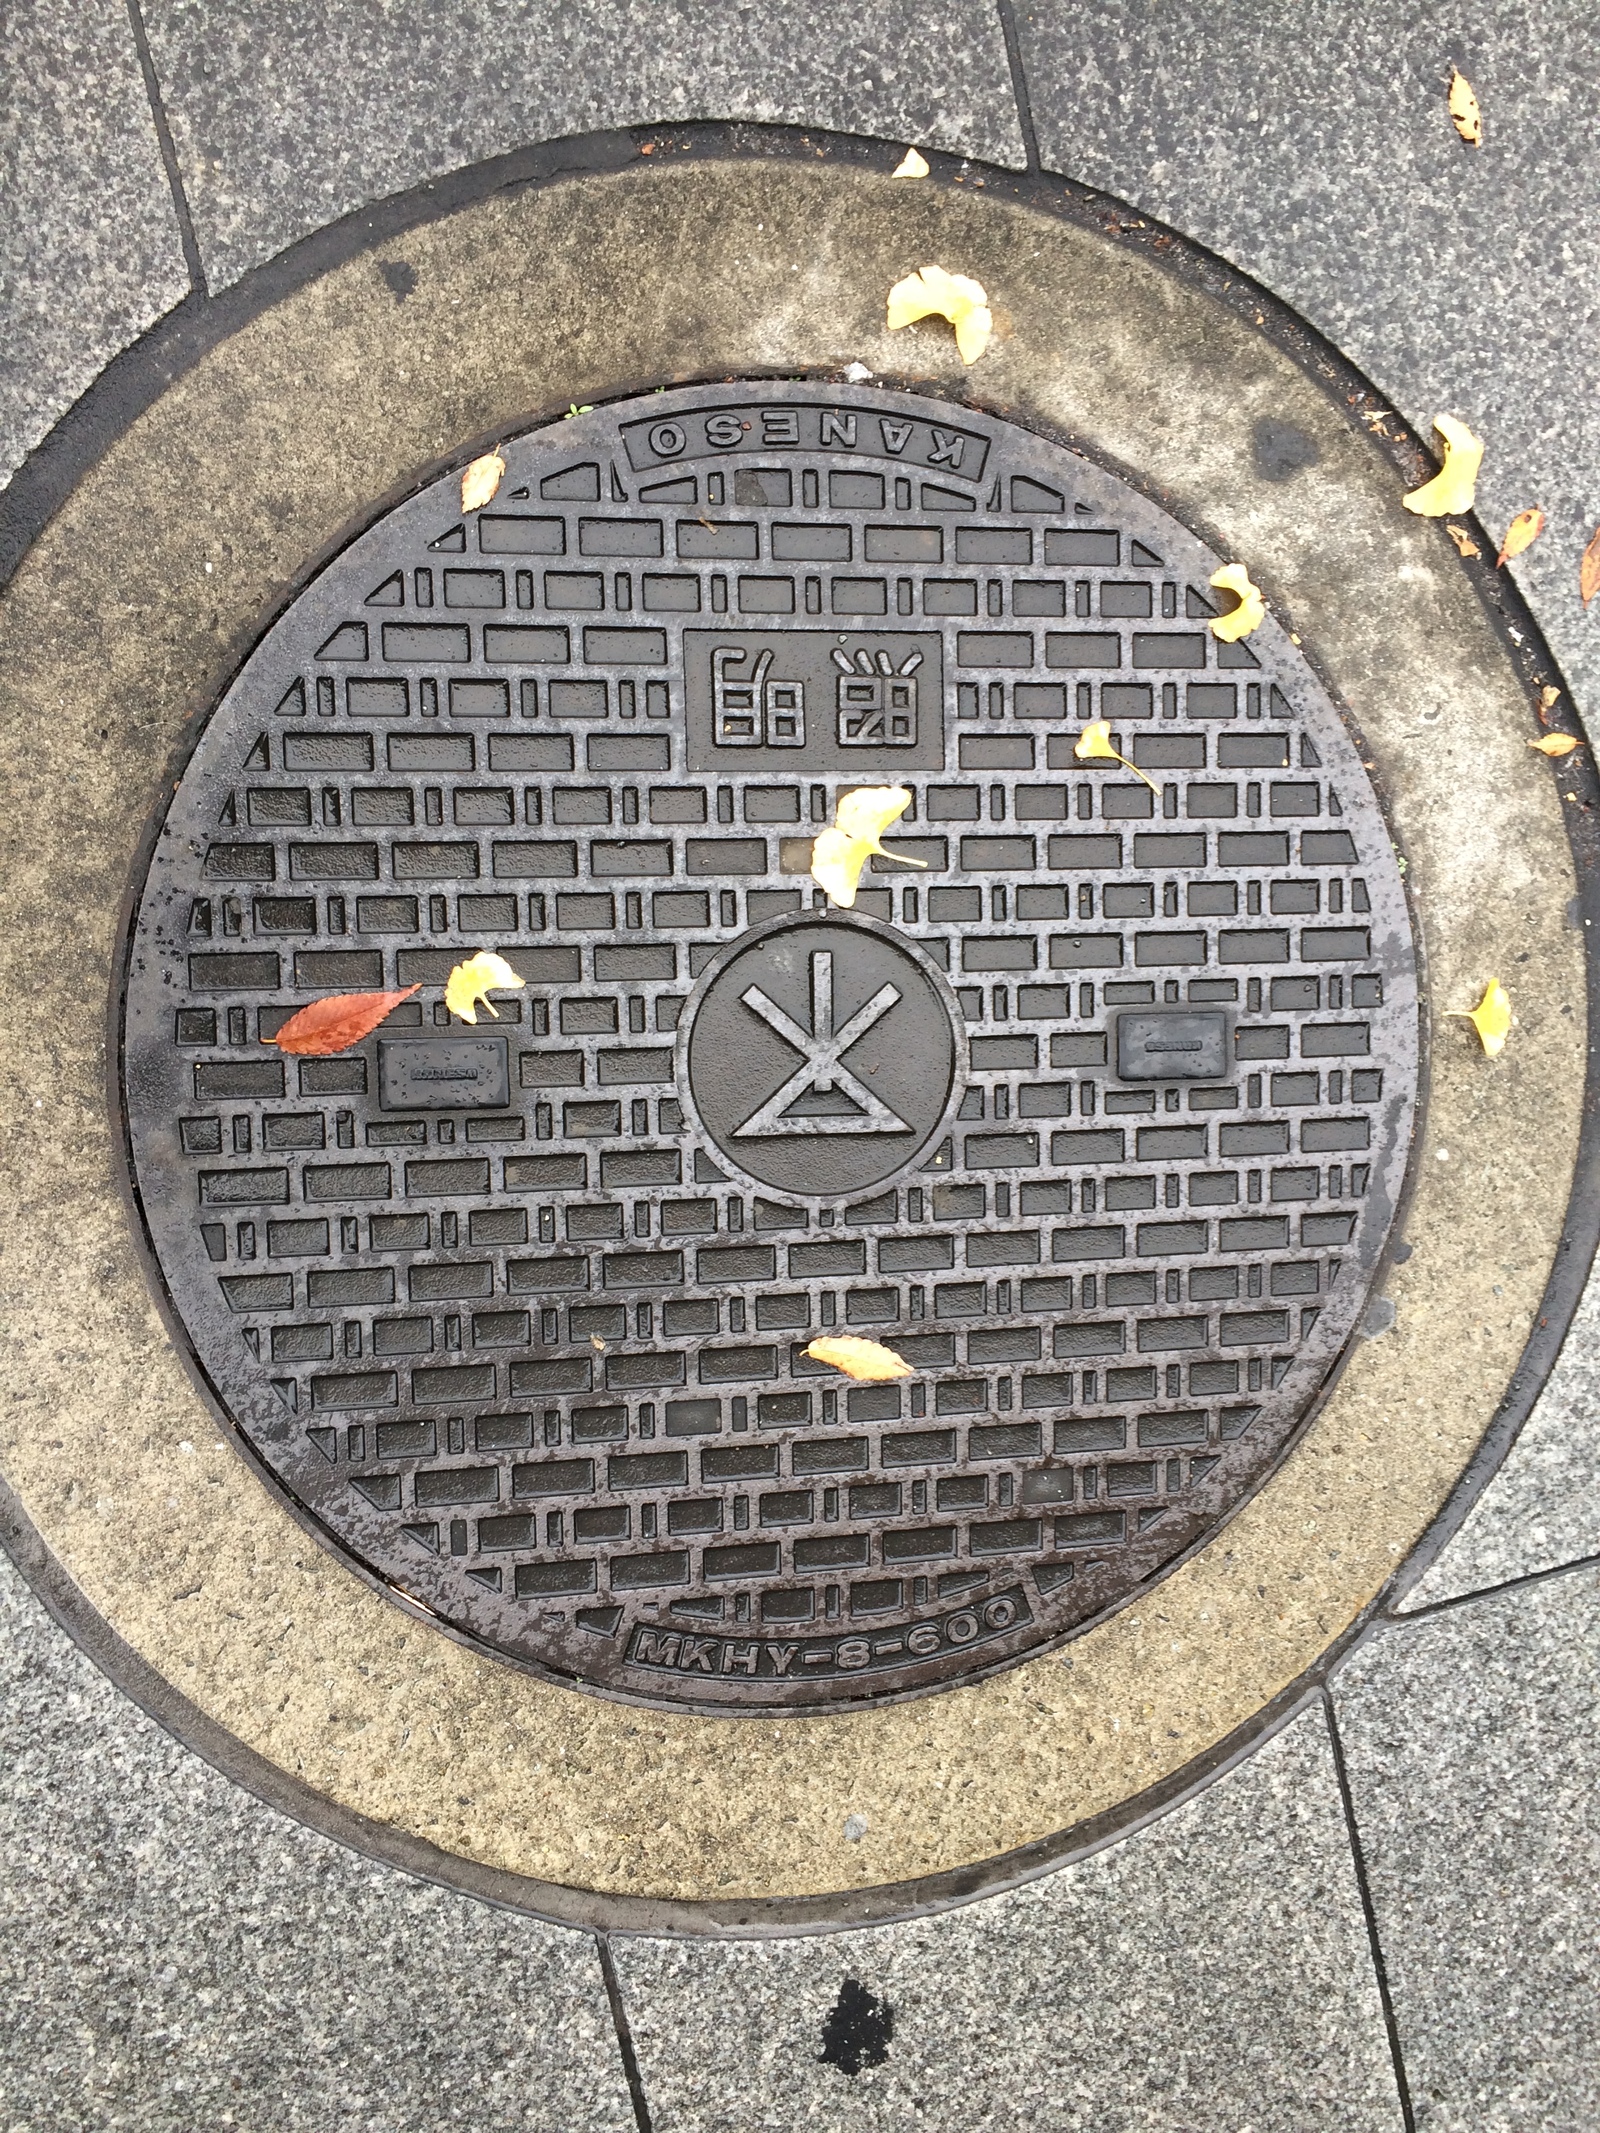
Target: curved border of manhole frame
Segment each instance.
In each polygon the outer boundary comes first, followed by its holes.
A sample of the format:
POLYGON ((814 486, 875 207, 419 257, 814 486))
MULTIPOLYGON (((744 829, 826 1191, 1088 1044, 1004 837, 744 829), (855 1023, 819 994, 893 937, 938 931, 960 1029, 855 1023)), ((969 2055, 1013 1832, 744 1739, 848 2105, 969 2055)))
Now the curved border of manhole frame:
MULTIPOLYGON (((1049 1837, 954 1871, 815 1897, 696 1901, 601 1894, 484 1866, 346 1808, 288 1774, 200 1710, 128 1644, 92 1605, 0 1480, 0 1538, 48 1610, 122 1690, 183 1743, 264 1802, 389 1865, 498 1904, 587 1930, 773 1937, 862 1926, 931 1912, 1009 1888, 1133 1833, 1237 1763, 1320 1694, 1329 1674, 1440 1555, 1512 1445, 1554 1363, 1584 1287, 1600 1228, 1600 1063, 1591 1040, 1578 1143, 1563 1223, 1537 1318, 1488 1428, 1438 1514, 1382 1592, 1305 1673, 1223 1739, 1159 1783, 1049 1837)), ((215 299, 194 295, 113 362, 38 446, 0 498, 0 583, 111 444, 182 375, 238 328, 334 267, 501 192, 633 168, 643 143, 685 162, 818 160, 873 170, 899 147, 864 137, 711 122, 685 127, 638 127, 514 151, 350 215, 307 238, 215 299)), ((1347 419, 1353 406, 1384 411, 1386 433, 1375 440, 1408 483, 1434 469, 1425 447, 1356 368, 1267 289, 1174 230, 1070 179, 1001 169, 948 155, 929 155, 935 186, 980 172, 990 193, 1144 253, 1275 344, 1347 419)), ((1480 601, 1530 699, 1540 679, 1559 672, 1517 587, 1485 564, 1467 570, 1480 601)), ((1600 921, 1599 776, 1587 761, 1574 771, 1583 804, 1565 816, 1585 920, 1600 921)), ((1589 986, 1587 1033, 1600 1036, 1600 1000, 1589 986)))
MULTIPOLYGON (((114 1123, 119 1194, 148 1289, 189 1377, 231 1448, 296 1524, 380 1598, 475 1654, 567 1689, 647 1712, 692 1712, 701 1717, 786 1724, 882 1709, 977 1684, 1067 1647, 1100 1627, 1194 1561, 1278 1474, 1331 1399, 1361 1338, 1360 1313, 1269 1462, 1223 1512, 1148 1576, 1092 1614, 1026 1648, 938 1682, 902 1687, 859 1702, 759 1708, 669 1703, 627 1686, 575 1684, 439 1615, 368 1562, 292 1490, 237 1421, 211 1375, 172 1292, 142 1202, 126 1116, 124 1034, 129 959, 137 952, 135 924, 155 848, 170 817, 172 801, 210 722, 269 633, 356 542, 443 474, 458 474, 482 445, 480 439, 364 506, 327 547, 313 555, 280 593, 171 755, 172 790, 147 820, 128 870, 108 1008, 108 1104, 114 1123)), ((1410 1140, 1385 1237, 1366 1285, 1362 1311, 1377 1299, 1406 1225, 1418 1174, 1416 1156, 1428 1112, 1431 1025, 1421 1016, 1410 1140)), ((1033 414, 982 406, 978 411, 1086 461, 1141 497, 1152 494, 1146 478, 1078 440, 1059 436, 1033 414)), ((795 924, 794 919, 766 921, 724 944, 686 996, 679 1032, 686 1038, 712 984, 736 953, 795 924)), ((1338 686, 1322 671, 1315 652, 1294 641, 1358 755, 1361 741, 1338 686)), ((1425 945, 1409 882, 1401 873, 1419 1000, 1426 994, 1425 945)), ((929 966, 959 1053, 967 1037, 945 974, 929 966)), ((926 383, 878 374, 875 387, 944 404, 926 383)), ((1151 498, 1186 534, 1215 548, 1210 531, 1197 531, 1168 498, 1151 498)), ((507 440, 538 435, 563 419, 554 414, 498 434, 507 440)), ((1366 765, 1368 791, 1390 830, 1382 773, 1366 765)), ((680 1099, 695 1116, 679 1041, 674 1043, 674 1073, 680 1099)), ((962 1091, 956 1083, 925 1147, 951 1124, 962 1091)), ((738 381, 675 379, 673 393, 738 381)), ((895 929, 857 913, 854 922, 891 940, 895 929)), ((641 387, 613 396, 623 406, 641 397, 641 387)), ((909 1175, 914 1155, 892 1177, 909 1175)))

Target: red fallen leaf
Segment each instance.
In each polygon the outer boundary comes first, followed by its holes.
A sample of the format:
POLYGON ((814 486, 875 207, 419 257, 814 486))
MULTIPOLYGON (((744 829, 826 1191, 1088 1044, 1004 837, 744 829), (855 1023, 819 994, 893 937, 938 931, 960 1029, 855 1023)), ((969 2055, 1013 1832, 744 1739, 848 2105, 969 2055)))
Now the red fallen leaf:
POLYGON ((398 1005, 421 989, 419 982, 401 990, 332 995, 312 1002, 292 1015, 273 1038, 263 1039, 290 1054, 320 1056, 348 1051, 382 1023, 398 1005))

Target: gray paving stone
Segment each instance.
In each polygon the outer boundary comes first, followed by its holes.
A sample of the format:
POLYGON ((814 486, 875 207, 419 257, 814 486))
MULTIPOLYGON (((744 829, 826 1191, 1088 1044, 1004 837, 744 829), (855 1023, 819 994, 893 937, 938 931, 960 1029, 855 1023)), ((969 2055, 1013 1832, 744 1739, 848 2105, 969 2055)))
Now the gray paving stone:
POLYGON ((0 117, 0 486, 112 357, 186 294, 189 286, 173 205, 123 0, 14 0, 0 19, 0 77, 6 85, 0 117))
POLYGON ((1336 1708, 1419 2133, 1589 2133, 1600 2120, 1600 1843, 1593 1806, 1600 1764, 1600 1573, 1586 1570, 1463 1605, 1433 1619, 1392 1630, 1362 1652, 1334 1681, 1336 1708))
POLYGON ((1513 567, 1589 716, 1600 723, 1600 616, 1585 622, 1577 594, 1578 555, 1600 517, 1600 407, 1592 388, 1592 352, 1600 303, 1600 164, 1591 152, 1600 52, 1583 0, 1498 0, 1462 12, 1429 0, 1400 10, 1382 0, 1265 0, 1196 25, 1185 12, 1147 0, 1035 0, 1019 11, 1030 96, 1046 165, 1112 192, 1199 239, 1260 279, 1328 334, 1423 431, 1441 409, 1462 415, 1488 440, 1479 511, 1498 535, 1516 510, 1539 502, 1550 517, 1544 537, 1513 567), (1473 80, 1485 113, 1485 144, 1476 152, 1457 139, 1444 103, 1452 64, 1473 80))
POLYGON ((835 0, 792 6, 777 0, 658 0, 646 9, 617 0, 559 8, 523 0, 469 0, 442 10, 419 0, 394 0, 382 10, 295 0, 271 11, 270 30, 255 0, 151 0, 145 14, 209 277, 220 287, 302 235, 363 204, 521 145, 594 130, 704 118, 783 122, 902 138, 1020 166, 1025 158, 999 19, 989 0, 949 0, 932 10, 911 0, 880 0, 870 10, 835 0))
POLYGON ((1441 1556, 1400 1604, 1404 1613, 1600 1554, 1600 1492, 1594 1485, 1600 1466, 1600 1271, 1594 1271, 1552 1374, 1504 1463, 1441 1556))
POLYGON ((613 1942, 655 2133, 755 2133, 755 2129, 847 2129, 857 2133, 1213 2133, 1399 2133, 1398 2102, 1324 1722, 1314 1710, 1267 1744, 1235 1774, 1137 1836, 1013 1893, 934 1918, 860 1933, 761 1943, 613 1942), (892 2034, 884 2045, 882 2002, 892 2010, 892 2034))
POLYGON ((634 2124, 593 1941, 423 1884, 324 1840, 237 1790, 128 1703, 45 1615, 5 1557, 0 1555, 0 2125, 9 2133, 232 2127, 252 2133, 431 2133, 456 2126, 477 2133, 626 2133, 634 2124))

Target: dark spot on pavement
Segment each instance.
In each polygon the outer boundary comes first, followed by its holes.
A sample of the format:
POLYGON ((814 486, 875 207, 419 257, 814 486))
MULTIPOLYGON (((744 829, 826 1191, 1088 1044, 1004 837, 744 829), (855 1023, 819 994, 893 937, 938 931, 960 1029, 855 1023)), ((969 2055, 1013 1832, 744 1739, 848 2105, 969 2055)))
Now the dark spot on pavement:
POLYGON ((1302 468, 1319 463, 1321 455, 1315 440, 1294 424, 1271 417, 1262 417, 1256 422, 1253 432, 1253 455, 1256 469, 1263 479, 1273 482, 1285 481, 1302 468))
POLYGON ((836 2004, 823 2023, 820 2062, 835 2065, 850 2078, 855 2078, 863 2066, 876 2066, 885 2063, 893 2033, 893 2011, 889 2001, 880 1999, 859 1981, 848 1977, 842 1984, 836 2004))
POLYGON ((382 278, 397 302, 404 302, 414 291, 418 282, 417 272, 410 264, 402 260, 379 260, 378 267, 382 278))

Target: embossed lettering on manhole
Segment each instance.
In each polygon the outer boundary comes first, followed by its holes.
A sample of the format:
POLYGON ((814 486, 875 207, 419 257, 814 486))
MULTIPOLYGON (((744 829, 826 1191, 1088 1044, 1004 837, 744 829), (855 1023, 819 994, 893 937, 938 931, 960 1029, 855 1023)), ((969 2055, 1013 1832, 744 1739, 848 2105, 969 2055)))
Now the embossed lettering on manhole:
POLYGON ((124 1079, 134 1174, 155 1254, 204 1376, 242 1437, 320 1536, 469 1639, 563 1679, 641 1699, 753 1712, 903 1694, 1011 1662, 1118 1604, 1215 1526, 1271 1470, 1358 1323, 1403 1175, 1416 1092, 1416 998, 1408 920, 1388 835, 1357 755, 1314 673, 1275 623, 1229 648, 1206 630, 1214 556, 1175 521, 1089 461, 996 419, 903 394, 788 384, 682 390, 586 414, 510 442, 501 494, 463 522, 453 475, 423 490, 349 545, 269 630, 210 719, 156 840, 127 961, 124 1079), (925 870, 875 861, 853 914, 829 907, 808 876, 810 841, 852 785, 893 781, 915 796, 888 844, 925 870), (287 1060, 261 1041, 320 993, 421 983, 424 990, 348 1056, 287 1060), (440 988, 452 963, 482 947, 504 954, 528 982, 474 1029, 448 1023, 440 988), (907 1383, 852 1386, 804 1354, 828 1328, 890 1342, 916 1369, 907 1383), (1095 716, 1154 784, 1075 761, 1073 738, 1095 716))

